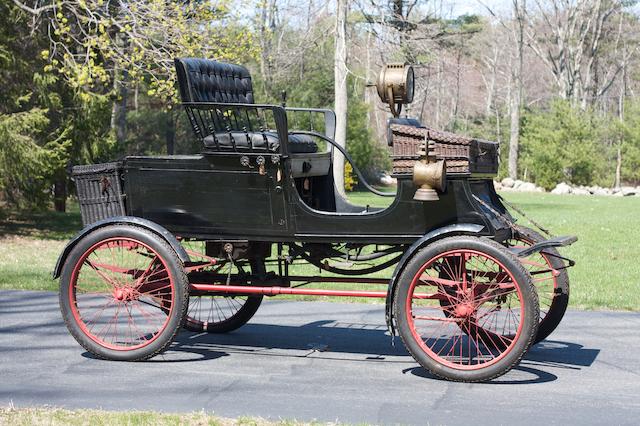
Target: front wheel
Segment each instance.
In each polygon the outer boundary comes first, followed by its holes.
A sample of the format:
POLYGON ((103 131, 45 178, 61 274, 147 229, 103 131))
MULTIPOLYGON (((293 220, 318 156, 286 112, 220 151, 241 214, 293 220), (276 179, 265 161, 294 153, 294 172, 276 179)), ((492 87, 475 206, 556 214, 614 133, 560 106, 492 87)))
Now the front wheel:
POLYGON ((166 349, 177 335, 187 311, 189 284, 183 268, 175 252, 163 239, 148 230, 130 225, 113 225, 95 230, 83 238, 71 251, 63 267, 60 283, 60 305, 63 318, 70 332, 80 345, 97 357, 111 360, 138 361, 150 358, 166 349))
POLYGON ((419 364, 437 376, 454 381, 475 382, 491 380, 507 372, 521 360, 535 338, 538 326, 539 312, 537 295, 530 275, 514 255, 501 245, 491 240, 465 236, 446 238, 429 245, 416 253, 401 273, 394 297, 394 310, 399 333, 406 347, 419 364))

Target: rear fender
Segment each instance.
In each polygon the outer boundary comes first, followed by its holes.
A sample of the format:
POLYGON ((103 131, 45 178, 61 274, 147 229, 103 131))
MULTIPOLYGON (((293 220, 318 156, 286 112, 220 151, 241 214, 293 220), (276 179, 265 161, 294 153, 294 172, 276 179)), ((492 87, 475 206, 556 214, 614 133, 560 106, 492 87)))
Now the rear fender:
POLYGON ((53 272, 53 279, 59 278, 64 264, 69 254, 81 239, 95 230, 104 227, 112 225, 134 225, 148 230, 156 234, 167 242, 176 253, 180 260, 184 264, 191 261, 189 256, 175 236, 162 226, 154 222, 137 217, 129 216, 119 216, 105 219, 91 224, 80 231, 65 247, 59 257, 53 272))
POLYGON ((416 252, 427 245, 435 241, 446 237, 460 235, 486 235, 481 232, 486 229, 483 225, 464 223, 450 225, 430 231, 411 245, 404 254, 396 266, 390 281, 387 293, 386 300, 385 315, 387 326, 392 336, 395 336, 394 314, 393 310, 395 289, 398 284, 399 277, 406 266, 416 252))

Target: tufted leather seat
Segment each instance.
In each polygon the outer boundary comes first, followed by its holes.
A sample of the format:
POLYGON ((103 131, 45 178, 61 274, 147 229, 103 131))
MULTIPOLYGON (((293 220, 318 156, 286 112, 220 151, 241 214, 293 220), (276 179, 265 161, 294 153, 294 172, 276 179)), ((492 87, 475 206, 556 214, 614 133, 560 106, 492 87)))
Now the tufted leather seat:
MULTIPOLYGON (((204 138, 204 143, 207 148, 232 148, 235 143, 236 148, 250 148, 249 142, 253 148, 265 148, 265 141, 267 144, 267 148, 275 152, 279 147, 279 140, 277 134, 272 132, 266 132, 262 133, 258 132, 215 132, 215 140, 213 134, 204 138), (216 147, 216 140, 218 144, 216 147)), ((293 134, 288 134, 289 153, 315 153, 318 149, 317 145, 313 138, 307 135, 293 134)))
POLYGON ((238 65, 197 58, 183 58, 175 60, 181 97, 183 102, 210 102, 233 103, 254 103, 254 99, 250 74, 245 67, 238 65))
MULTIPOLYGON (((181 98, 183 102, 196 102, 241 103, 250 104, 254 103, 254 97, 250 73, 245 67, 238 65, 197 58, 181 58, 175 60, 181 98)), ((277 151, 279 147, 279 140, 276 134, 272 132, 250 132, 246 133, 240 129, 231 129, 230 132, 223 128, 216 128, 214 133, 204 137, 203 141, 206 148, 232 148, 235 143, 236 149, 249 148, 249 138, 254 148, 265 148, 265 138, 270 150, 277 151)), ((289 134, 289 153, 315 153, 319 149, 312 136, 305 135, 293 135, 289 134)))

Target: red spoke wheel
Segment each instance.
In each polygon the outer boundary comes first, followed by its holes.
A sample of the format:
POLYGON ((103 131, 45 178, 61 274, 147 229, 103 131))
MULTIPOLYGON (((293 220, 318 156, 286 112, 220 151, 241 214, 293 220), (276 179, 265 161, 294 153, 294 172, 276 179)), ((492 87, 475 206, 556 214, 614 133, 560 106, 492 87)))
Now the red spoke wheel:
POLYGON ((533 342, 537 331, 539 315, 538 301, 531 276, 515 256, 506 248, 491 240, 474 237, 451 237, 435 242, 417 252, 401 273, 394 298, 397 325, 399 333, 408 350, 421 365, 436 375, 450 380, 472 382, 491 380, 505 373, 518 363, 533 342))
POLYGON ((251 319, 258 309, 263 299, 262 295, 254 296, 245 296, 241 295, 233 296, 211 295, 192 295, 190 298, 189 307, 184 326, 187 330, 197 332, 220 333, 224 333, 232 331, 244 325, 251 319))
MULTIPOLYGON (((567 270, 556 248, 546 248, 541 252, 535 253, 521 261, 525 267, 531 274, 538 293, 540 305, 540 323, 535 342, 539 342, 547 338, 559 325, 566 311, 569 300, 569 278, 567 270)), ((537 232, 529 228, 521 226, 516 226, 513 238, 506 242, 507 247, 524 248, 546 239, 537 232)))
POLYGON ((98 229, 81 239, 68 256, 61 275, 60 305, 63 317, 71 334, 88 351, 100 358, 131 361, 147 359, 165 350, 171 343, 178 332, 186 312, 188 300, 188 281, 177 255, 165 241, 155 234, 142 228, 128 225, 116 225, 98 229))

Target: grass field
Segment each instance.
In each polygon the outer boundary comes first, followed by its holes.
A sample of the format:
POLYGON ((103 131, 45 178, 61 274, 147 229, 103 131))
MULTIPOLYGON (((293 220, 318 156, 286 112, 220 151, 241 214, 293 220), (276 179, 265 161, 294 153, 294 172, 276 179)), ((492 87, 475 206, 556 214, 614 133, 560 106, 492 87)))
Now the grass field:
MULTIPOLYGON (((532 217, 549 228, 555 235, 576 234, 580 240, 572 246, 562 250, 563 254, 577 261, 577 265, 570 271, 571 287, 571 307, 583 309, 639 310, 640 303, 640 197, 613 197, 559 196, 548 194, 503 193, 506 198, 523 209, 532 217)), ((50 278, 58 255, 68 239, 82 227, 77 208, 73 206, 70 213, 11 214, 0 211, 0 289, 46 290, 57 290, 57 283, 50 278)), ((361 205, 384 206, 392 199, 379 197, 366 193, 355 193, 350 196, 354 202, 361 205)), ((317 267, 305 266, 293 270, 298 273, 317 274, 317 267)))
POLYGON ((116 425, 139 426, 177 426, 181 425, 216 426, 290 426, 310 424, 293 421, 284 421, 274 422, 256 418, 249 418, 227 419, 204 413, 174 414, 141 411, 115 412, 96 410, 70 410, 54 408, 30 408, 24 409, 0 408, 0 425, 23 426, 60 426, 64 425, 81 426, 97 425, 106 426, 116 425))

